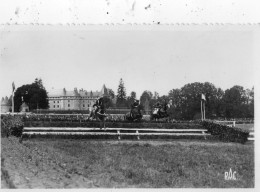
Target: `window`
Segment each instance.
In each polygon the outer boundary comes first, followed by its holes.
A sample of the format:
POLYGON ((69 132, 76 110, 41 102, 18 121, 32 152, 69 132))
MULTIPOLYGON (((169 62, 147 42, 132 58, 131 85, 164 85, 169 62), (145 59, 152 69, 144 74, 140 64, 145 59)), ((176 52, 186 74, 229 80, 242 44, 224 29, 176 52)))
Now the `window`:
POLYGON ((55 105, 53 105, 53 108, 55 108, 55 105))
POLYGON ((67 101, 70 102, 70 100, 67 101))
POLYGON ((88 108, 90 106, 88 103, 88 108))
POLYGON ((70 107, 70 104, 68 104, 68 107, 70 107))
POLYGON ((59 105, 57 105, 57 108, 59 108, 59 105))
POLYGON ((85 107, 85 104, 83 104, 83 107, 85 107))
POLYGON ((56 102, 59 103, 59 101, 56 102))
POLYGON ((56 102, 54 101, 53 101, 54 103, 56 102))

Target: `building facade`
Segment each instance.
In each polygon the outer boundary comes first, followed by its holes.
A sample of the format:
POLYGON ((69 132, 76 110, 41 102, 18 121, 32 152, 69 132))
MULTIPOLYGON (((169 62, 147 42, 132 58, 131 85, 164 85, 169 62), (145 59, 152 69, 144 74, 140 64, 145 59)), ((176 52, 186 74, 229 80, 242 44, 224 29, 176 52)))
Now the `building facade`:
POLYGON ((1 113, 4 113, 11 112, 12 108, 12 97, 11 95, 8 99, 7 95, 6 97, 2 97, 1 102, 1 113))
POLYGON ((97 99, 98 97, 105 96, 109 96, 108 92, 109 88, 108 90, 104 84, 101 90, 102 91, 94 91, 96 92, 91 91, 87 91, 82 89, 78 90, 75 87, 73 91, 66 90, 65 88, 63 89, 58 90, 52 89, 48 94, 49 106, 49 110, 91 110, 93 105, 97 99))

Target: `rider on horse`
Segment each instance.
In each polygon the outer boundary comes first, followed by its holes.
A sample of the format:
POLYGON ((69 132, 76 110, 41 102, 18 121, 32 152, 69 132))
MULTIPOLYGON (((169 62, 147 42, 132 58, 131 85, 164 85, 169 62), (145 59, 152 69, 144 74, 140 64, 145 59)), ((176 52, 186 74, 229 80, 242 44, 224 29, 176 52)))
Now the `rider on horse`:
POLYGON ((162 106, 162 107, 160 111, 165 115, 167 115, 167 107, 168 103, 167 103, 165 98, 162 106))
POLYGON ((152 106, 155 108, 157 108, 158 114, 159 116, 163 116, 167 114, 167 103, 165 99, 162 105, 158 100, 155 105, 152 106))
POLYGON ((157 101, 155 105, 152 106, 155 108, 161 108, 162 107, 159 101, 158 102, 157 101))
POLYGON ((161 115, 161 110, 162 106, 158 100, 155 105, 152 106, 155 108, 156 108, 156 110, 158 113, 158 115, 161 115))
POLYGON ((92 106, 95 107, 96 107, 95 114, 97 113, 104 114, 104 107, 105 109, 104 105, 104 101, 103 97, 99 97, 96 101, 94 105, 92 106))
POLYGON ((137 100, 135 99, 133 104, 131 106, 132 110, 134 108, 138 108, 140 104, 139 105, 139 100, 137 100))
MULTIPOLYGON (((141 115, 140 109, 140 105, 139 100, 137 100, 135 99, 133 104, 131 106, 131 111, 134 111, 132 110, 137 109, 139 115, 140 113, 141 115)), ((132 112, 131 115, 133 115, 132 112)))

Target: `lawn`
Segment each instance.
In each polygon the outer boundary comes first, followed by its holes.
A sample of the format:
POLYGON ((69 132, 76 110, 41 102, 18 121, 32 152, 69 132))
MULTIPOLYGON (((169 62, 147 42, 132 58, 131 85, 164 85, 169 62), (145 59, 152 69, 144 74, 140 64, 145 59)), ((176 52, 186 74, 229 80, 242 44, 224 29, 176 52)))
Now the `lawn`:
POLYGON ((65 188, 96 187, 109 188, 113 187, 124 188, 130 187, 177 188, 189 187, 194 188, 213 188, 254 187, 254 147, 253 143, 242 144, 234 143, 226 143, 215 141, 187 140, 171 140, 165 141, 161 140, 153 141, 146 140, 136 141, 126 140, 122 141, 108 140, 45 139, 38 138, 26 140, 20 145, 16 138, 7 139, 3 137, 2 142, 2 156, 5 160, 4 169, 8 170, 11 180, 16 187, 35 188, 65 188), (236 180, 224 180, 225 173, 231 169, 237 173, 236 180), (26 174, 26 185, 17 176, 18 172, 23 178, 26 174))

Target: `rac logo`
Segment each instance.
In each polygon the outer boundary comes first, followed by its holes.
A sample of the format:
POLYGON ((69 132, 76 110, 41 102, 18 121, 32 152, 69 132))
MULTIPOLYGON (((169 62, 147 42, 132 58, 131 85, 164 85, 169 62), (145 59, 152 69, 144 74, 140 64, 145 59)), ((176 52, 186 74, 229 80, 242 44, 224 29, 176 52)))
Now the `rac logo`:
POLYGON ((230 167, 230 170, 227 172, 225 172, 225 180, 237 180, 237 176, 236 178, 237 175, 237 173, 235 170, 234 173, 230 167))

